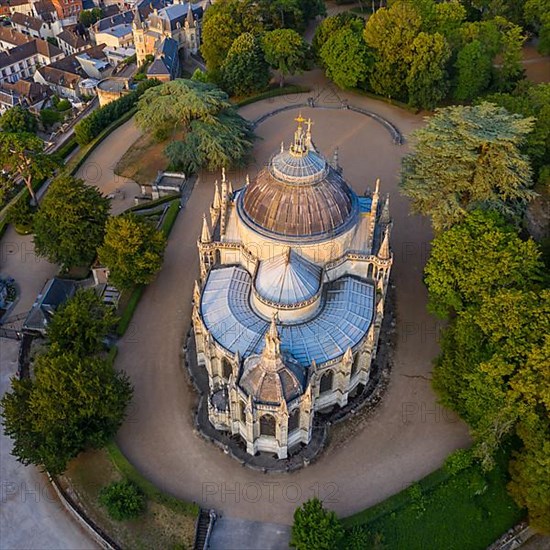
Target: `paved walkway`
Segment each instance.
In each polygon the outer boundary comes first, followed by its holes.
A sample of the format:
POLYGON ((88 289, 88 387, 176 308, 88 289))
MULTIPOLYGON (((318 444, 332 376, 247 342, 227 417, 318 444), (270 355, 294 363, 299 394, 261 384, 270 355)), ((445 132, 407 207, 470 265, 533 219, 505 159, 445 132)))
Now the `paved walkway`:
MULTIPOLYGON (((0 428, 0 550, 26 549, 79 550, 98 548, 66 512, 53 492, 47 478, 34 467, 25 467, 11 455, 12 442, 0 428)), ((0 397, 9 389, 11 377, 16 373, 19 341, 1 340, 0 397)))

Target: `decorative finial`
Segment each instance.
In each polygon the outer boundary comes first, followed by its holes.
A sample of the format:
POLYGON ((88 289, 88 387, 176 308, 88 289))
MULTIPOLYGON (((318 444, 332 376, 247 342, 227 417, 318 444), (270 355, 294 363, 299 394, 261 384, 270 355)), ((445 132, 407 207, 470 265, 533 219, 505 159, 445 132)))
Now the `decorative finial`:
POLYGON ((219 189, 218 181, 216 179, 215 184, 215 191, 213 204, 213 208, 218 210, 221 206, 221 199, 219 189))
POLYGON ((291 254, 291 247, 287 246, 285 249, 284 253, 285 257, 285 263, 287 266, 290 262, 291 254))
POLYGON ((246 186, 249 186, 250 185, 250 181, 249 174, 247 174, 246 177, 246 186))
POLYGON ((390 197, 389 193, 387 193, 380 217, 380 222, 384 224, 388 224, 391 221, 389 209, 390 203, 390 197))
POLYGON ((378 177, 376 180, 375 188, 375 192, 374 190, 375 195, 378 195, 379 193, 380 184, 380 180, 378 177))
POLYGON ((266 366, 276 367, 276 365, 272 363, 273 360, 279 358, 281 354, 280 347, 281 342, 279 336, 277 326, 277 314, 274 313, 271 320, 270 326, 265 337, 265 347, 263 353, 264 359, 266 359, 266 366))
POLYGON ((284 141, 281 141, 281 145, 280 152, 283 153, 284 151, 284 141))
POLYGON ((305 155, 308 151, 309 146, 308 141, 308 136, 304 135, 303 128, 303 123, 307 121, 300 113, 298 117, 294 120, 299 123, 294 135, 294 143, 290 146, 290 151, 292 155, 300 157, 305 155))
POLYGON ((222 183, 226 181, 225 167, 222 167, 222 183))
POLYGON ((390 225, 387 225, 384 231, 383 239, 378 252, 378 257, 383 260, 387 260, 390 259, 391 255, 389 241, 389 237, 390 225))

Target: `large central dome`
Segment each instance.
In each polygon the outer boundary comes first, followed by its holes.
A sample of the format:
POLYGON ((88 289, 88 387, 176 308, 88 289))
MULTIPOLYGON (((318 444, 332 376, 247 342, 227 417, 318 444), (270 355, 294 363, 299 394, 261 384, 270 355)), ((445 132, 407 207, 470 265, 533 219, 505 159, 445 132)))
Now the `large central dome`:
POLYGON ((298 124, 293 143, 287 151, 281 146, 281 152, 271 158, 267 166, 261 170, 254 182, 248 185, 239 198, 238 207, 242 219, 255 230, 281 240, 307 239, 311 238, 322 240, 330 238, 346 229, 355 218, 357 211, 357 198, 337 171, 318 153, 314 149, 311 142, 310 123, 300 116, 296 119, 298 124), (303 121, 307 126, 307 132, 303 132, 303 121))

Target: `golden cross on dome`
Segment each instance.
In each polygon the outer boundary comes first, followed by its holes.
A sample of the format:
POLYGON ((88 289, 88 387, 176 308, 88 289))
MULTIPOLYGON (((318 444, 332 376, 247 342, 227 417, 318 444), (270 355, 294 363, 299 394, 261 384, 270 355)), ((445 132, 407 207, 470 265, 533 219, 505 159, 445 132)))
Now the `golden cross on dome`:
POLYGON ((306 119, 302 117, 301 111, 298 116, 298 117, 295 118, 295 121, 298 122, 299 128, 305 121, 306 123, 306 119))

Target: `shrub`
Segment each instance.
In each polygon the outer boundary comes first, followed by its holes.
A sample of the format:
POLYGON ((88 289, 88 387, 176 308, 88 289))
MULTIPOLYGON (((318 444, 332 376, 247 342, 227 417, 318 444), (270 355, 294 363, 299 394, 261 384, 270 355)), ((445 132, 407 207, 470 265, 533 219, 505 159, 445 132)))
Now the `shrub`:
POLYGON ((123 480, 124 481, 114 482, 103 488, 100 493, 99 499, 100 504, 106 508, 109 516, 114 520, 121 521, 135 518, 141 515, 145 510, 146 503, 144 494, 136 485, 129 481, 123 480))
POLYGON ((71 109, 72 106, 70 102, 66 99, 62 99, 56 104, 56 109, 61 112, 71 109))
POLYGON ((27 194, 26 194, 14 203, 7 212, 7 221, 15 226, 17 232, 21 234, 27 234, 32 232, 33 226, 33 217, 36 209, 30 206, 27 194))
POLYGON ((444 463, 444 470, 450 474, 454 476, 461 471, 466 469, 472 465, 473 461, 473 455, 470 449, 458 449, 450 454, 447 458, 444 463))
POLYGON ((63 115, 57 111, 53 109, 43 109, 40 113, 41 122, 44 126, 48 128, 59 122, 63 121, 63 115))

